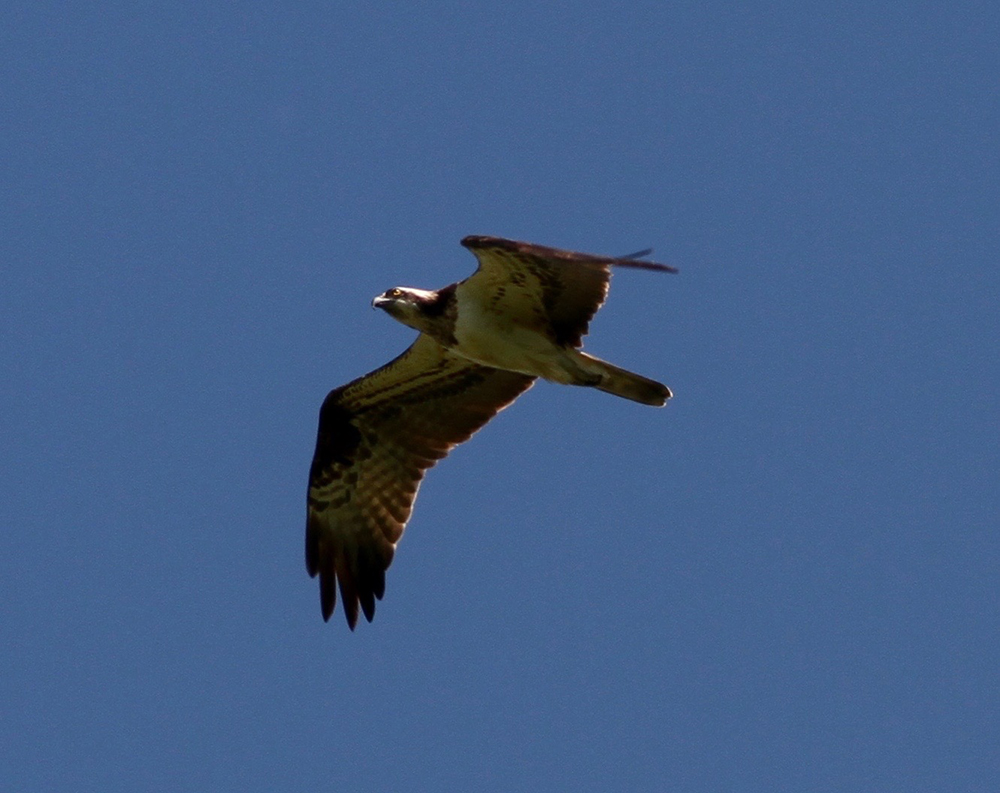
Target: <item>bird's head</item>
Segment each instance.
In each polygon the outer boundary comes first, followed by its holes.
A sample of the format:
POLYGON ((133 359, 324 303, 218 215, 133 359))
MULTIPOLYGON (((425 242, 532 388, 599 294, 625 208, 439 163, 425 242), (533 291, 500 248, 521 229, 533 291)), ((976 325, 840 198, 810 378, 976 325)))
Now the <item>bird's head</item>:
POLYGON ((394 287, 375 297, 372 302, 372 307, 382 309, 399 321, 404 324, 421 331, 427 330, 428 321, 436 314, 434 310, 439 300, 439 292, 406 287, 394 287))

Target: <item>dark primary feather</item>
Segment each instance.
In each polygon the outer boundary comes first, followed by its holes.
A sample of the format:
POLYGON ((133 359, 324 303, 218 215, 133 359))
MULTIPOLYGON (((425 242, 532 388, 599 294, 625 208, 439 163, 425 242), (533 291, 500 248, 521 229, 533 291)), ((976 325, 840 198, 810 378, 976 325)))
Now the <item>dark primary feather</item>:
POLYGON ((310 474, 306 544, 306 567, 311 576, 320 575, 322 617, 328 620, 334 609, 338 583, 347 620, 352 630, 357 622, 359 607, 370 622, 374 614, 376 600, 384 595, 385 572, 392 560, 395 544, 403 533, 424 471, 471 435, 533 383, 533 377, 477 365, 453 355, 423 333, 406 352, 379 369, 329 393, 321 409, 319 435, 310 474))
POLYGON ((627 254, 618 258, 629 260, 643 259, 645 257, 653 253, 653 248, 648 248, 633 253, 627 254))

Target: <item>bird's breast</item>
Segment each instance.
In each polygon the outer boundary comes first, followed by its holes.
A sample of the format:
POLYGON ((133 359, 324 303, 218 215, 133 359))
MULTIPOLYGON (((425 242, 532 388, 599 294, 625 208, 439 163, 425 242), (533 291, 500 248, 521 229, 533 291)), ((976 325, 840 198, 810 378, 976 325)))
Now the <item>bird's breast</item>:
POLYGON ((534 328, 525 327, 504 314, 486 310, 477 305, 460 305, 456 320, 454 334, 455 341, 454 352, 468 359, 487 366, 551 379, 554 371, 560 368, 561 352, 547 335, 534 328))

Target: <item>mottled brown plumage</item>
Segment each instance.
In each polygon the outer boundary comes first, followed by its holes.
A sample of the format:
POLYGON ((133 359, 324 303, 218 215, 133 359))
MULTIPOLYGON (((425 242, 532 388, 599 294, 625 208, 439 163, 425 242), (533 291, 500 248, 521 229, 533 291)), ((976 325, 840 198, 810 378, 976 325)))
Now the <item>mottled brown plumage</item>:
POLYGON ((329 393, 321 409, 316 449, 310 472, 305 563, 310 576, 320 576, 322 617, 328 620, 334 609, 338 583, 348 623, 353 630, 360 610, 371 622, 377 600, 384 595, 385 574, 410 514, 423 473, 532 385, 538 375, 557 382, 591 386, 646 404, 662 405, 671 394, 665 386, 577 351, 590 321, 607 295, 611 265, 673 272, 665 265, 581 254, 490 237, 467 237, 461 242, 475 253, 481 265, 471 277, 435 292, 401 288, 389 289, 372 303, 421 333, 409 349, 388 364, 329 393))
MULTIPOLYGON (((676 273, 675 267, 627 258, 603 257, 493 237, 472 235, 464 238, 460 243, 474 252, 479 260, 479 269, 472 278, 485 276, 483 291, 493 291, 492 300, 505 300, 509 304, 513 295, 538 290, 541 295, 541 306, 544 310, 540 324, 550 325, 555 332, 555 339, 558 343, 579 347, 593 317, 607 297, 612 266, 676 273)), ((536 307, 531 300, 523 300, 526 306, 536 307)))

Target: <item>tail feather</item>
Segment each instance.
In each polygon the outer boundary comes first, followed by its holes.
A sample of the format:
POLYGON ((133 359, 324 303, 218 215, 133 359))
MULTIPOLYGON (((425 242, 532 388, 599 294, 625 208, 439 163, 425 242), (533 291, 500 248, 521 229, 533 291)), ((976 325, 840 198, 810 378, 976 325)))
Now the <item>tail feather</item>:
POLYGON ((638 374, 626 370, 582 352, 578 354, 587 359, 587 371, 600 375, 600 380, 589 384, 602 391, 644 404, 659 407, 664 406, 667 400, 672 397, 672 393, 667 386, 638 374))

